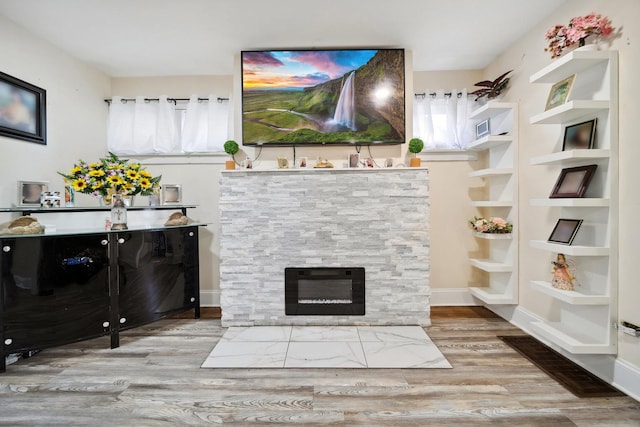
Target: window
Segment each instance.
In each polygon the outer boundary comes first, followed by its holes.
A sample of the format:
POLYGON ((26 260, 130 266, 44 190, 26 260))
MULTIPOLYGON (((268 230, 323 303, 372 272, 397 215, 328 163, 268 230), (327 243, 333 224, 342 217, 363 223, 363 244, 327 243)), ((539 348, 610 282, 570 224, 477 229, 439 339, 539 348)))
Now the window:
POLYGON ((468 144, 474 140, 473 125, 469 120, 469 113, 477 107, 477 103, 468 99, 466 90, 459 91, 453 90, 446 93, 443 89, 432 93, 428 91, 424 94, 416 94, 414 101, 413 119, 414 125, 413 137, 421 138, 425 143, 425 150, 455 149, 464 150, 468 144))

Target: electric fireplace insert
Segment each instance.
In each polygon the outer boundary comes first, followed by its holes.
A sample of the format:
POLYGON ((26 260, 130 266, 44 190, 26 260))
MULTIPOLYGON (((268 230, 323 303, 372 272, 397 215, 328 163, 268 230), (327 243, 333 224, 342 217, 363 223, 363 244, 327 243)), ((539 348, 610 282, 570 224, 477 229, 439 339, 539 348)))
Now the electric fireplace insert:
POLYGON ((285 268, 285 315, 365 315, 365 269, 360 267, 356 268, 339 268, 318 267, 314 268, 285 268))

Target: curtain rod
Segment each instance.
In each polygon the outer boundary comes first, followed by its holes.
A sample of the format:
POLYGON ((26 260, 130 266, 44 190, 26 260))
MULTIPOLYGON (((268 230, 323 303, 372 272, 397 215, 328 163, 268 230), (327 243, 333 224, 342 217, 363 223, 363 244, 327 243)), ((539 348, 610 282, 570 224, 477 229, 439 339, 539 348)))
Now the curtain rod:
MULTIPOLYGON (((178 101, 189 101, 191 98, 167 98, 167 100, 174 103, 174 104, 178 101)), ((120 100, 124 103, 131 101, 135 102, 137 98, 123 98, 120 100)), ((217 102, 220 103, 227 101, 229 101, 229 98, 217 97, 217 102)), ((144 98, 145 102, 155 101, 159 101, 159 98, 144 98)), ((198 101, 209 101, 209 98, 204 98, 198 97, 198 101)), ((112 99, 105 99, 104 101, 109 104, 112 104, 112 99)))
MULTIPOLYGON (((413 95, 417 98, 418 97, 425 98, 427 94, 426 92, 422 92, 424 93, 416 93, 413 95)), ((447 92, 443 94, 446 97, 450 97, 452 96, 452 92, 447 92)), ((432 92, 427 95, 432 96, 430 97, 435 98, 437 94, 434 92, 432 92)), ((458 92, 457 94, 457 98, 461 98, 463 94, 462 92, 458 92)), ((469 94, 466 95, 469 96, 469 94)))

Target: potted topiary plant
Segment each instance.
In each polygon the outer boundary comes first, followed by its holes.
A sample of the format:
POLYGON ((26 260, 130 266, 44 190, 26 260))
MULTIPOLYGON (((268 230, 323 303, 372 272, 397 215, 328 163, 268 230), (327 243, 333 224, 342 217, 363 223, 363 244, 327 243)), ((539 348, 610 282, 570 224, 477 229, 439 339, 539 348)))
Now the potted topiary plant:
POLYGON ((424 144, 422 140, 418 138, 412 138, 409 142, 409 151, 414 154, 414 157, 410 159, 410 167, 420 167, 421 163, 421 159, 416 155, 423 150, 424 144))
POLYGON ((239 147, 237 143, 233 140, 229 140, 224 143, 224 151, 231 156, 231 159, 225 162, 225 166, 227 170, 234 170, 236 162, 235 163, 234 155, 239 151, 239 147))

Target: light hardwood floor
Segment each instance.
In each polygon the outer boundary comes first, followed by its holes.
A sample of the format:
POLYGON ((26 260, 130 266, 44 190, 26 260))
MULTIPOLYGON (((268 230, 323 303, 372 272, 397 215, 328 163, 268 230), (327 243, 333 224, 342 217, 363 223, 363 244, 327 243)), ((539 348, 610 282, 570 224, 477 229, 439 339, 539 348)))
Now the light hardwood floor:
POLYGON ((124 333, 119 349, 109 350, 109 338, 103 338, 45 350, 34 357, 9 366, 5 374, 0 374, 0 425, 47 425, 152 426, 223 424, 247 425, 289 424, 363 426, 484 426, 640 426, 640 403, 628 397, 578 399, 498 339, 496 335, 521 334, 520 330, 500 319, 467 309, 434 309, 433 325, 426 330, 455 368, 451 369, 329 369, 199 369, 202 363, 224 331, 217 319, 168 319, 124 333))

